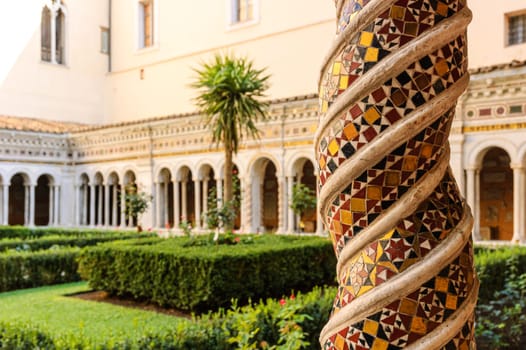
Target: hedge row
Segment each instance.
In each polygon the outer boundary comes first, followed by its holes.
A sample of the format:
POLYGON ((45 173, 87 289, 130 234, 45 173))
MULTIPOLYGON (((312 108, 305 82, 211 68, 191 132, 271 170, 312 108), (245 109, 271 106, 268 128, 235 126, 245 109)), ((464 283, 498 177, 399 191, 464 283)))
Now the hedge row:
POLYGON ((79 252, 79 248, 70 248, 35 252, 13 252, 0 254, 0 292, 20 289, 37 287, 47 285, 71 282, 80 280, 77 270, 78 265, 76 259, 79 252))
POLYGON ((507 263, 513 256, 518 260, 517 269, 517 275, 526 274, 526 248, 522 247, 504 247, 499 249, 483 248, 477 248, 476 253, 475 264, 481 287, 479 291, 479 303, 487 303, 493 299, 495 292, 504 289, 506 276, 508 275, 508 271, 507 263))
POLYGON ((31 251, 44 250, 56 246, 82 247, 95 245, 99 243, 125 239, 134 239, 144 237, 152 237, 156 234, 131 233, 131 232, 122 233, 118 232, 106 232, 103 234, 98 233, 94 235, 89 232, 77 237, 69 236, 43 236, 37 239, 4 239, 0 240, 0 252, 4 252, 11 249, 23 251, 31 251))
POLYGON ((121 231, 113 230, 89 229, 63 228, 41 228, 21 226, 0 226, 0 239, 10 238, 23 239, 35 239, 46 236, 62 236, 75 237, 92 236, 90 237, 98 236, 102 236, 110 234, 129 234, 135 231, 130 230, 121 231))
POLYGON ((77 349, 166 349, 181 350, 210 349, 219 350, 242 349, 267 349, 279 345, 279 349, 299 349, 301 343, 301 349, 319 349, 318 336, 322 328, 327 321, 336 288, 315 288, 311 293, 297 295, 295 299, 269 300, 252 305, 208 314, 188 322, 182 322, 180 327, 166 333, 146 334, 136 340, 101 339, 96 342, 83 338, 81 334, 51 334, 33 325, 26 324, 6 323, 0 324, 0 349, 45 349, 54 350, 77 349))
POLYGON ((163 306, 170 306, 184 310, 201 311, 229 305, 232 299, 237 299, 244 303, 250 298, 254 300, 270 297, 278 297, 293 290, 306 291, 317 285, 334 283, 336 262, 330 240, 318 237, 307 237, 264 235, 254 237, 252 244, 197 246, 188 246, 189 240, 185 238, 177 238, 166 240, 149 240, 147 245, 135 241, 107 244, 82 250, 79 259, 79 271, 84 279, 88 280, 92 288, 108 291, 113 294, 131 296, 138 299, 146 299, 163 306))

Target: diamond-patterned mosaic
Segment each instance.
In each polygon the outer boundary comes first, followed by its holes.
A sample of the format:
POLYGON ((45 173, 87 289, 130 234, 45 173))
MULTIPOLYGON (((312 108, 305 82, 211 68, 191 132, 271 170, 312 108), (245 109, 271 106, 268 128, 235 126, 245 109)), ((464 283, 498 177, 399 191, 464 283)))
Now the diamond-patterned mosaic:
MULTIPOLYGON (((320 92, 320 110, 323 114, 337 97, 342 92, 362 75, 373 67, 378 62, 388 55, 406 44, 446 18, 450 17, 465 7, 465 0, 443 0, 433 1, 411 0, 399 0, 389 9, 383 13, 372 23, 351 39, 339 54, 325 75, 320 92)), ((344 6, 338 30, 343 30, 355 14, 359 12, 370 1, 366 0, 359 0, 355 1, 348 1, 344 6)))
MULTIPOLYGON (((460 255, 443 269, 435 276, 403 298, 391 303, 358 323, 347 326, 330 337, 324 345, 324 349, 380 349, 399 350, 413 343, 433 330, 450 317, 462 306, 468 296, 474 281, 472 251, 472 243, 468 242, 460 255)), ((456 343, 466 342, 469 335, 464 333, 464 329, 451 341, 456 343)))
POLYGON ((320 143, 318 151, 320 178, 320 185, 324 184, 333 172, 359 149, 371 141, 383 131, 441 93, 452 85, 467 72, 467 62, 465 58, 465 36, 461 36, 446 46, 434 53, 423 58, 409 66, 407 71, 386 82, 372 93, 353 106, 341 116, 339 121, 332 126, 320 143))

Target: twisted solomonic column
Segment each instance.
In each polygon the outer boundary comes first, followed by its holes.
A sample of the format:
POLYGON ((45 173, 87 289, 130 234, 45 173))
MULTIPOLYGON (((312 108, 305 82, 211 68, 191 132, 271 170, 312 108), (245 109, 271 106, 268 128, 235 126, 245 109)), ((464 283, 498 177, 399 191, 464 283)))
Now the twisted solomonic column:
POLYGON ((320 336, 322 349, 474 349, 474 310, 479 286, 473 265, 473 250, 471 238, 472 216, 460 194, 449 167, 449 150, 448 137, 457 99, 468 85, 466 31, 472 15, 464 0, 337 0, 337 36, 322 68, 320 83, 320 123, 315 139, 320 175, 319 207, 332 239, 338 260, 337 271, 339 286, 331 317, 320 336))

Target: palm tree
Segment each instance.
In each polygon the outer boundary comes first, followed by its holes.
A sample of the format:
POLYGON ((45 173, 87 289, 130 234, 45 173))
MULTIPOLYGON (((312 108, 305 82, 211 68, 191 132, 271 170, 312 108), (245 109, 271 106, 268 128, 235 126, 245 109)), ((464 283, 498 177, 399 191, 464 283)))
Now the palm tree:
MULTIPOLYGON (((212 141, 218 146, 223 145, 225 156, 224 170, 225 176, 224 181, 224 204, 229 206, 233 198, 232 183, 233 165, 232 154, 237 154, 240 142, 246 137, 258 138, 259 131, 255 123, 259 120, 266 120, 269 103, 261 100, 268 85, 269 76, 264 74, 264 69, 258 70, 253 67, 253 63, 245 58, 238 58, 228 55, 217 54, 211 63, 203 63, 201 68, 193 70, 197 73, 196 81, 190 85, 198 91, 198 95, 195 99, 196 104, 212 134, 212 141)), ((229 223, 226 229, 230 230, 233 223, 229 223)))

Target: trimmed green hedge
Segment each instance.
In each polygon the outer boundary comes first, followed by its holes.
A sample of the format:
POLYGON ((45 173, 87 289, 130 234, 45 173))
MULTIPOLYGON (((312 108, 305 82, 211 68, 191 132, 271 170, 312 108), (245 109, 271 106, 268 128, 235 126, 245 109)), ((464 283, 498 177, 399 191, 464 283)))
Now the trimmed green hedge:
POLYGON ((334 255, 332 245, 328 239, 319 237, 280 236, 276 235, 243 236, 243 240, 252 240, 252 244, 222 245, 189 245, 192 241, 187 238, 177 238, 166 240, 148 240, 148 244, 134 241, 122 242, 118 244, 105 244, 97 247, 84 249, 79 256, 79 270, 83 278, 88 280, 92 288, 104 290, 116 295, 129 295, 135 298, 150 300, 160 305, 174 307, 184 310, 201 311, 229 305, 232 298, 244 303, 250 298, 254 300, 270 297, 278 297, 293 290, 304 291, 312 289, 316 285, 334 283, 336 259, 334 255))
POLYGON ((77 236, 50 236, 46 235, 36 239, 4 239, 0 240, 0 252, 4 252, 12 249, 22 251, 35 251, 48 249, 55 246, 78 247, 92 246, 97 244, 111 241, 127 239, 134 239, 144 237, 151 237, 156 234, 133 233, 129 232, 124 233, 107 231, 107 232, 94 234, 90 232, 77 236))
POLYGON ((90 231, 84 232, 78 231, 78 237, 73 235, 62 237, 44 235, 40 238, 24 240, 16 239, 8 239, 0 240, 0 292, 21 289, 37 287, 47 285, 79 281, 80 277, 77 271, 78 264, 76 259, 80 251, 79 247, 89 246, 104 242, 128 239, 133 239, 140 242, 155 234, 142 234, 127 232, 105 231, 90 231), (139 239, 136 237, 144 237, 139 239))
POLYGON ((77 272, 77 266, 76 258, 79 252, 79 248, 64 249, 35 252, 13 252, 0 254, 0 292, 69 282, 78 281, 80 277, 77 272))
POLYGON ((111 234, 119 234, 123 235, 132 233, 136 231, 130 230, 121 231, 115 230, 87 229, 65 228, 57 228, 51 227, 41 228, 21 226, 0 226, 0 239, 10 238, 15 239, 35 239, 46 236, 80 237, 89 236, 93 237, 111 234))
POLYGON ((95 343, 84 338, 78 333, 70 333, 52 334, 34 324, 16 323, 0 323, 0 349, 43 349, 54 350, 77 349, 163 349, 184 350, 207 349, 221 350, 240 349, 266 349, 278 345, 283 349, 299 349, 298 344, 302 344, 302 349, 312 350, 319 349, 318 336, 328 319, 333 297, 336 292, 336 288, 317 288, 306 294, 298 294, 294 299, 286 298, 279 301, 270 299, 266 301, 240 308, 234 306, 231 310, 207 314, 188 322, 183 323, 171 332, 147 333, 137 340, 100 339, 95 343))
POLYGON ((518 269, 517 274, 520 275, 526 273, 526 247, 504 247, 495 249, 478 247, 475 256, 475 265, 480 282, 481 287, 479 291, 479 304, 484 304, 493 299, 495 292, 504 289, 506 277, 508 273, 507 261, 511 258, 516 257, 518 261, 517 267, 518 269))

